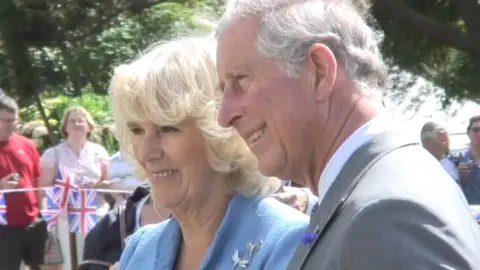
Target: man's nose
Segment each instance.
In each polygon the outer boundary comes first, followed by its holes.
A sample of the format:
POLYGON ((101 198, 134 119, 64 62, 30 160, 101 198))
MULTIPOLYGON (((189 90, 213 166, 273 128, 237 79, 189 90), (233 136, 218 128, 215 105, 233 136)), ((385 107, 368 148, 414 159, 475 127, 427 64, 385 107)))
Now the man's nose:
POLYGON ((218 117, 218 121, 219 125, 226 128, 226 127, 230 127, 233 125, 236 120, 242 116, 240 109, 240 107, 237 100, 235 100, 229 92, 225 91, 221 101, 219 113, 218 117))

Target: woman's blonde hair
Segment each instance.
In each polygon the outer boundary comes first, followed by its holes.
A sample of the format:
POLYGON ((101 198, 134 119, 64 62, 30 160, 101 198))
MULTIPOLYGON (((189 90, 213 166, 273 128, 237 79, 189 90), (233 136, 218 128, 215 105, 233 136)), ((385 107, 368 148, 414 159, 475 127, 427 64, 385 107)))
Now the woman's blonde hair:
POLYGON ((82 113, 86 119, 87 122, 90 127, 90 132, 87 132, 87 138, 89 138, 96 127, 96 124, 93 118, 89 112, 84 108, 76 105, 77 106, 72 106, 67 108, 64 112, 61 122, 60 131, 62 136, 67 137, 68 135, 66 131, 66 127, 70 114, 75 111, 82 113))
MULTIPOLYGON (((217 122, 221 94, 216 71, 216 42, 213 37, 189 37, 175 40, 161 44, 156 44, 132 61, 116 68, 110 85, 113 112, 116 125, 116 136, 123 152, 132 153, 130 132, 127 127, 127 121, 143 122, 148 120, 160 126, 177 124, 187 119, 194 119, 204 137, 206 148, 206 153, 209 163, 214 170, 230 174, 228 185, 233 192, 239 192, 245 195, 264 195, 269 194, 280 185, 278 179, 267 178, 259 173, 256 159, 240 136, 233 129, 222 128, 217 122)), ((145 179, 145 172, 137 165, 137 179, 145 179)))

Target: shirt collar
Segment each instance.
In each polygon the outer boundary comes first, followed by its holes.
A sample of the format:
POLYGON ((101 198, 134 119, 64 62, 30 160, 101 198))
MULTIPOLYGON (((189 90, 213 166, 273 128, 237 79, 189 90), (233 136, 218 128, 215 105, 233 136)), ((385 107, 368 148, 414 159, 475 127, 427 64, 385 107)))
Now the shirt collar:
POLYGON ((320 177, 318 185, 318 203, 320 204, 325 195, 335 180, 340 171, 350 157, 358 148, 377 135, 394 128, 394 123, 390 117, 379 116, 367 122, 358 129, 344 141, 329 160, 320 177))

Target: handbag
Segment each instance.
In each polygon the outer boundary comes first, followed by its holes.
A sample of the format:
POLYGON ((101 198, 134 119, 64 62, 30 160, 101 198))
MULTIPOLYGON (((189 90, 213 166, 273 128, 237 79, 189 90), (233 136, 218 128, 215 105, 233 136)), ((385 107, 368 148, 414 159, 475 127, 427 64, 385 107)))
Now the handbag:
MULTIPOLYGON (((62 264, 64 263, 64 259, 61 247, 60 242, 55 233, 49 230, 48 235, 45 243, 44 256, 44 264, 49 265, 55 265, 62 264)), ((56 157, 57 162, 56 167, 57 165, 57 171, 59 168, 58 162, 59 160, 59 156, 56 147, 54 147, 55 159, 56 157)))
POLYGON ((64 261, 59 239, 58 239, 54 233, 50 231, 49 233, 48 231, 48 236, 45 244, 44 257, 44 264, 49 265, 54 265, 63 264, 64 261))

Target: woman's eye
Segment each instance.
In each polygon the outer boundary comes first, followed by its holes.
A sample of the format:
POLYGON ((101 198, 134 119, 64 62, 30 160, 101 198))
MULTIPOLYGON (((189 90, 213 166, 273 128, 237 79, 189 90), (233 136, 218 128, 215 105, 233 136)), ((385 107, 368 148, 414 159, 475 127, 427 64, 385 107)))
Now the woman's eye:
POLYGON ((138 135, 142 133, 144 131, 140 128, 130 128, 131 133, 135 135, 138 135))

